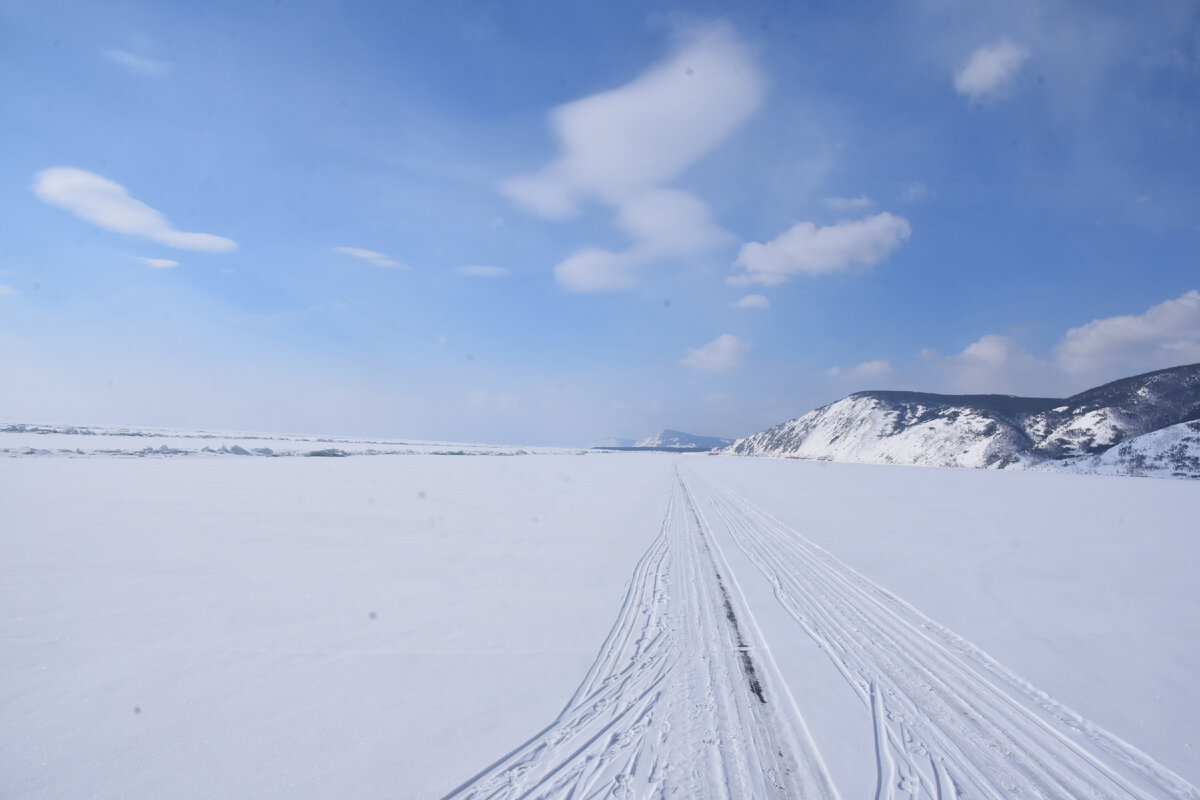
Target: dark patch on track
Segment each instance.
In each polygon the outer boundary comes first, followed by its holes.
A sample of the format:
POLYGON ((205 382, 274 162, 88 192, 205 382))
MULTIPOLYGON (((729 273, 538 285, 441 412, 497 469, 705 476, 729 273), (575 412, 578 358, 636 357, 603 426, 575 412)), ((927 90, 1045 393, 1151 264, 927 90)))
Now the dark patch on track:
POLYGON ((748 646, 746 645, 729 596, 719 573, 716 573, 718 585, 722 593, 722 597, 727 619, 732 624, 743 669, 747 676, 751 690, 762 704, 766 703, 761 684, 757 676, 756 668, 750 655, 748 646))
MULTIPOLYGON (((727 589, 719 572, 714 565, 714 572, 721 594, 726 617, 732 628, 735 636, 736 644, 743 670, 747 677, 750 689, 760 702, 766 705, 766 701, 761 682, 758 677, 756 668, 743 635, 727 589)), ((688 499, 690 508, 702 543, 706 552, 711 556, 711 550, 704 532, 703 525, 689 495, 688 499)))

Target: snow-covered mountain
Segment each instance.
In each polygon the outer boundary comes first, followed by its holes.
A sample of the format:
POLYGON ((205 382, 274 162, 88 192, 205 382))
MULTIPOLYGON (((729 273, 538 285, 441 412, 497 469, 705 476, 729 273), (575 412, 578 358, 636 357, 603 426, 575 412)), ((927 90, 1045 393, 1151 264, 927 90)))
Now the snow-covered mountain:
MULTIPOLYGON (((1016 397, 1004 395, 944 395, 910 392, 872 391, 857 393, 793 420, 739 440, 725 449, 725 453, 872 463, 975 467, 1031 466, 1047 461, 1074 462, 1109 451, 1113 446, 1174 425, 1200 419, 1200 363, 1153 372, 1115 381, 1065 399, 1016 397)), ((1178 444, 1174 440, 1150 438, 1130 450, 1130 456, 1153 460, 1152 448, 1178 444)))
POLYGON ((640 441, 635 445, 639 447, 659 447, 682 448, 701 450, 709 450, 726 447, 732 444, 733 440, 716 437, 702 436, 668 429, 664 429, 658 433, 640 441))
POLYGON ((598 443, 595 447, 606 448, 625 448, 637 446, 637 440, 631 438, 611 437, 598 443))
POLYGON ((739 440, 724 451, 732 454, 776 456, 867 463, 888 463, 945 466, 991 466, 1033 446, 1021 423, 1026 417, 1057 404, 1058 400, 984 395, 952 396, 920 393, 871 391, 857 393, 786 423, 739 440))

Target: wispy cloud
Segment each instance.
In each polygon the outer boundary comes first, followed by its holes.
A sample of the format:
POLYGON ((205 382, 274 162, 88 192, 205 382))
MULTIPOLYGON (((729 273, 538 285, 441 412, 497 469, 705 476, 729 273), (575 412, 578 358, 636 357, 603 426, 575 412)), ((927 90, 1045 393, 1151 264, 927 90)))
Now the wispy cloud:
POLYGON ((613 291, 632 288, 637 285, 636 260, 628 255, 596 248, 586 248, 576 251, 555 266, 554 273, 559 284, 570 291, 582 293, 613 291))
POLYGON ((1028 51, 1023 47, 1009 40, 1003 40, 993 44, 981 47, 975 50, 955 73, 954 84, 956 91, 974 101, 996 94, 1006 88, 1029 56, 1028 51))
POLYGON ((507 276, 511 273, 509 269, 502 267, 486 265, 462 265, 453 270, 458 274, 468 276, 486 278, 498 278, 507 276))
POLYGON ((385 254, 370 250, 361 248, 345 246, 333 247, 334 251, 351 257, 366 261, 378 267, 384 268, 403 269, 408 269, 405 265, 392 259, 385 254))
POLYGON ((885 360, 870 360, 859 364, 853 367, 844 369, 836 366, 829 369, 827 373, 831 377, 855 380, 877 380, 890 376, 894 371, 892 364, 885 360))
POLYGON ((633 241, 623 253, 584 247, 559 264, 555 275, 564 287, 574 291, 605 291, 635 285, 637 269, 650 262, 699 252, 729 239, 729 234, 713 222, 708 206, 693 195, 665 186, 724 140, 761 106, 766 84, 745 47, 727 24, 716 24, 697 32, 672 56, 624 86, 580 99, 552 110, 549 121, 560 143, 561 155, 538 172, 508 180, 500 187, 506 195, 532 212, 551 220, 566 220, 579 214, 581 200, 596 199, 616 210, 615 225, 633 241))
POLYGON ((728 371, 741 365, 750 348, 749 344, 730 334, 722 334, 711 342, 688 352, 680 363, 690 367, 708 371, 728 371))
POLYGON ((167 74, 171 69, 171 65, 167 62, 140 55, 121 49, 110 49, 103 52, 105 58, 125 68, 130 71, 141 75, 157 77, 167 74))
POLYGON ((666 188, 647 191, 631 198, 618 208, 616 226, 634 241, 625 251, 616 252, 595 248, 585 248, 577 251, 555 266, 555 275, 560 284, 571 291, 584 292, 607 291, 635 286, 637 268, 654 261, 699 253, 732 239, 732 235, 713 222, 708 208, 703 202, 686 192, 666 188))
POLYGON ((766 296, 759 294, 750 294, 741 298, 733 304, 735 308, 746 309, 764 309, 769 307, 769 300, 766 296))
POLYGON ((874 266, 901 246, 910 237, 911 229, 908 220, 887 212, 860 219, 819 227, 810 222, 801 222, 768 243, 749 242, 743 245, 734 265, 747 271, 728 280, 733 284, 781 284, 794 275, 819 275, 848 269, 855 266, 874 266))
POLYGON ((855 211, 859 211, 867 208, 872 205, 872 201, 866 195, 860 195, 857 197, 827 197, 822 199, 823 203, 832 210, 840 212, 855 211))
POLYGON ((36 174, 32 189, 36 196, 43 201, 69 211, 90 224, 115 232, 147 239, 172 248, 206 252, 228 252, 237 248, 237 243, 227 238, 210 234, 177 231, 160 212, 131 197, 123 186, 96 174, 81 169, 66 167, 53 167, 36 174))
POLYGON ((901 201, 907 203, 918 203, 928 199, 934 194, 925 183, 920 181, 914 181, 907 186, 903 191, 900 196, 901 201))
POLYGON ((10 286, 4 284, 0 284, 0 296, 3 296, 15 294, 17 290, 10 286))
POLYGON ((171 268, 179 266, 179 262, 170 259, 141 257, 136 257, 138 261, 143 263, 152 268, 171 268))

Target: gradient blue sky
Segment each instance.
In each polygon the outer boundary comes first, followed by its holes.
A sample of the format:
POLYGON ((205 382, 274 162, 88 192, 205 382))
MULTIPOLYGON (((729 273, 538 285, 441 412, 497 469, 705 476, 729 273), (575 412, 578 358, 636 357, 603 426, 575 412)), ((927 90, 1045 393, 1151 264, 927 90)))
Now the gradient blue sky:
POLYGON ((744 435, 865 387, 1062 395, 1126 374, 1200 360, 1200 14, 1198 2, 766 2, 669 4, 653 2, 235 3, 4 3, 0 4, 0 417, 15 420, 326 432, 437 439, 582 444, 669 427, 714 435, 744 435))

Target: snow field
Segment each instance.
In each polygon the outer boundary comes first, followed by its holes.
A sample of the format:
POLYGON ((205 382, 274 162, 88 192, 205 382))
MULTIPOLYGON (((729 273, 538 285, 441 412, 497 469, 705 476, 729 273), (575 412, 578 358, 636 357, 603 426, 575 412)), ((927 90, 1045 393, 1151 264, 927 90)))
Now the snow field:
POLYGON ((0 465, 0 784, 3 796, 366 797, 673 796, 946 797, 953 785, 973 796, 1004 796, 1006 780, 1029 796, 1195 797, 1200 698, 1189 667, 1200 662, 1200 556, 1191 523, 1200 495, 1195 484, 1070 475, 897 468, 760 459, 641 454, 498 458, 421 456, 347 459, 0 458, 0 465))
POLYGON ((39 458, 0 460, 0 796, 28 798, 98 797, 439 797, 546 724, 574 691, 609 630, 631 569, 656 532, 672 462, 665 456, 616 461, 614 456, 414 457, 333 459, 39 458))

